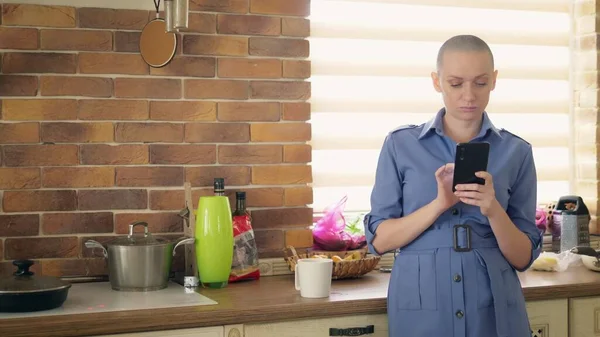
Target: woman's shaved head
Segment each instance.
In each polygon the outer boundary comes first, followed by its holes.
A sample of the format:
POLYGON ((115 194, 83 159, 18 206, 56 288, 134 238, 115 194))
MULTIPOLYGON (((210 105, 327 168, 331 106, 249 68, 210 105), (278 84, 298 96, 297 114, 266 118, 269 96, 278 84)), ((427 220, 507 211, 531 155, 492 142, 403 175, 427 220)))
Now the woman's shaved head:
POLYGON ((442 69, 444 56, 446 52, 450 51, 469 52, 487 52, 491 59, 492 68, 494 65, 494 60, 492 52, 487 43, 480 38, 476 36, 472 35, 458 35, 449 39, 440 47, 437 58, 437 69, 438 73, 442 69))

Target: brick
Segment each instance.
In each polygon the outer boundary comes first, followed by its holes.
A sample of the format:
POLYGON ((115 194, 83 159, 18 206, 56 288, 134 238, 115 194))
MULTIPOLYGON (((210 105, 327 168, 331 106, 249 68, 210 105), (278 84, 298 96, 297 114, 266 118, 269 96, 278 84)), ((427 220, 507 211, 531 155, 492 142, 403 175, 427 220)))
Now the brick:
POLYGON ((148 102, 145 100, 116 100, 112 99, 108 100, 93 99, 89 100, 79 100, 79 119, 86 120, 143 120, 148 119, 149 113, 148 102))
POLYGON ((9 49, 32 50, 38 49, 38 43, 39 39, 38 34, 38 30, 30 28, 17 28, 1 27, 0 25, 0 49, 9 49))
POLYGON ((81 188, 104 187, 110 187, 114 186, 115 178, 115 170, 110 167, 48 167, 42 169, 42 176, 43 186, 49 188, 81 188))
POLYGON ((251 102, 220 102, 218 105, 218 119, 221 121, 280 121, 280 104, 272 102, 261 102, 257 103, 251 102))
POLYGON ((167 123, 117 123, 115 131, 115 140, 118 142, 157 142, 178 143, 183 141, 184 133, 184 128, 183 124, 167 123))
POLYGON ((221 177, 225 179, 226 188, 229 186, 242 186, 250 184, 250 168, 241 166, 202 166, 198 167, 185 167, 185 181, 190 183, 195 187, 213 187, 213 179, 216 177, 221 177))
POLYGON ((136 75, 144 75, 149 74, 149 66, 144 61, 140 54, 108 53, 79 53, 79 71, 83 74, 113 74, 136 75))
POLYGON ((112 97, 113 86, 112 79, 108 78, 73 76, 75 77, 65 76, 42 76, 40 79, 40 91, 42 96, 76 96, 99 97, 112 97))
POLYGON ((283 77, 288 78, 308 79, 311 75, 311 62, 303 60, 283 60, 283 77))
POLYGON ((4 74, 13 73, 75 73, 77 68, 77 57, 75 54, 65 53, 49 53, 45 52, 41 53, 20 53, 5 53, 2 60, 2 70, 4 74))
POLYGON ((297 248, 309 248, 313 246, 313 237, 312 230, 308 229, 296 229, 292 230, 285 230, 285 247, 291 246, 297 248))
POLYGON ((38 5, 20 4, 4 4, 2 8, 2 24, 10 26, 26 26, 57 27, 64 28, 75 27, 76 23, 75 7, 38 5))
POLYGON ((0 123, 0 144, 34 143, 38 143, 40 140, 40 132, 38 123, 29 123, 0 123))
POLYGON ((184 98, 189 99, 242 99, 244 100, 248 98, 248 87, 249 83, 246 81, 226 80, 200 79, 186 79, 184 86, 184 98))
POLYGON ((71 211, 76 209, 77 202, 76 199, 76 192, 72 190, 41 190, 37 191, 4 191, 3 208, 4 212, 30 212, 53 211, 71 211))
POLYGON ((33 76, 9 75, 2 75, 0 78, 0 97, 15 96, 36 96, 38 91, 38 81, 37 77, 33 76))
MULTIPOLYGON (((254 231, 256 243, 259 253, 281 250, 284 248, 284 232, 281 230, 256 230, 254 231)), ((261 257, 263 255, 258 255, 261 257)))
POLYGON ((251 125, 251 141, 260 142, 294 142, 309 141, 311 138, 311 123, 256 123, 251 125))
POLYGON ((114 50, 117 52, 129 52, 138 53, 140 52, 139 45, 141 34, 140 32, 116 31, 114 39, 114 50))
POLYGON ((56 277, 67 277, 71 276, 76 277, 103 276, 108 274, 108 263, 106 259, 102 258, 98 258, 84 259, 79 258, 75 259, 45 259, 41 261, 42 267, 42 275, 56 277))
POLYGON ((184 35, 183 40, 183 54, 202 55, 233 56, 244 56, 248 55, 248 37, 228 36, 204 35, 184 35))
POLYGON ((207 13, 198 13, 190 12, 188 16, 188 28, 183 31, 187 32, 204 33, 211 34, 216 33, 216 15, 207 13))
POLYGON ((217 150, 215 145, 157 145, 150 145, 150 158, 151 164, 175 165, 182 164, 212 164, 216 163, 216 154, 217 150))
POLYGON ((217 33, 222 34, 258 35, 273 36, 279 36, 281 32, 281 19, 277 17, 262 16, 256 15, 241 15, 219 14, 217 18, 217 33))
POLYGON ((282 145, 234 145, 230 146, 220 145, 218 151, 218 160, 219 164, 276 164, 282 162, 282 145))
POLYGON ((574 16, 577 17, 584 16, 596 13, 597 9, 594 1, 578 1, 574 3, 574 16))
POLYGON ((79 210, 113 210, 136 209, 147 209, 147 191, 142 189, 117 189, 115 190, 80 190, 78 194, 78 204, 79 210))
POLYGON ((0 189, 25 189, 40 188, 41 186, 40 168, 0 168, 0 189))
POLYGON ((250 138, 249 125, 240 123, 188 123, 185 127, 185 141, 192 143, 243 143, 248 142, 250 138))
POLYGON ((108 31, 76 30, 52 29, 45 29, 40 32, 41 49, 50 50, 72 50, 95 51, 112 51, 113 39, 112 32, 108 31))
POLYGON ((259 185, 291 185, 311 183, 312 181, 312 173, 311 166, 305 165, 285 165, 283 166, 256 166, 252 168, 252 184, 259 185))
POLYGON ((256 56, 281 57, 309 57, 309 44, 308 40, 279 38, 263 37, 249 37, 248 50, 249 55, 256 56))
POLYGON ((256 210, 252 211, 253 224, 254 228, 259 229, 281 228, 285 227, 305 225, 312 225, 313 213, 312 208, 283 208, 281 209, 270 209, 256 210))
POLYGON ((20 215, 16 214, 14 215, 0 215, 0 237, 10 237, 14 236, 18 237, 23 236, 37 236, 39 233, 39 215, 35 214, 26 214, 20 215))
POLYGON ((150 117, 152 120, 173 121, 215 121, 217 114, 217 105, 215 102, 203 101, 154 101, 150 103, 150 117))
POLYGON ((300 145, 285 145, 283 148, 283 161, 286 163, 308 163, 312 161, 312 149, 311 145, 302 144, 300 145))
POLYGON ((63 143, 70 143, 107 142, 112 142, 114 139, 114 131, 112 123, 66 123, 58 122, 56 123, 42 123, 41 132, 41 136, 42 142, 63 143))
MULTIPOLYGON (((129 234, 129 225, 138 221, 143 221, 148 223, 148 230, 152 233, 164 233, 183 232, 183 219, 176 213, 121 213, 115 215, 115 234, 129 234)), ((134 226, 134 233, 143 233, 143 226, 134 226)))
POLYGON ((311 108, 310 103, 303 102, 299 103, 288 103, 282 103, 282 114, 283 120, 294 121, 306 121, 310 120, 311 114, 311 108))
POLYGON ((284 194, 284 206, 304 206, 309 205, 313 203, 313 191, 312 187, 308 186, 303 186, 297 187, 286 188, 284 194))
POLYGON ((289 81, 252 81, 250 85, 250 98, 257 99, 293 100, 308 100, 311 96, 311 82, 289 81))
POLYGON ((7 259, 27 259, 50 258, 73 258, 78 256, 79 246, 79 241, 77 237, 54 237, 52 238, 21 238, 7 239, 5 242, 5 251, 7 259))
POLYGON ((221 58, 218 62, 218 76, 221 78, 281 78, 282 74, 282 65, 281 60, 271 59, 251 59, 233 58, 225 59, 221 58))
MULTIPOLYGON (((150 209, 155 210, 180 210, 185 207, 185 198, 183 190, 150 190, 150 209)), ((194 208, 196 208, 198 204, 194 204, 194 208)))
POLYGON ((574 83, 575 87, 574 89, 578 91, 590 89, 598 89, 599 85, 598 86, 599 73, 595 71, 593 72, 579 72, 574 74, 575 78, 574 83))
POLYGON ((575 34, 595 33, 600 24, 600 19, 597 15, 587 15, 580 17, 576 17, 575 20, 576 26, 575 30, 575 34))
POLYGON ((2 115, 4 120, 72 120, 77 118, 77 101, 68 99, 12 99, 6 100, 2 100, 2 115))
POLYGON ((114 225, 113 220, 113 214, 110 212, 101 212, 97 213, 46 213, 42 215, 42 230, 45 235, 75 234, 84 233, 112 233, 114 225))
POLYGON ((292 1, 286 0, 250 0, 250 13, 269 14, 278 15, 301 16, 306 17, 310 15, 310 8, 311 0, 296 0, 292 1))
POLYGON ((216 63, 215 58, 209 57, 179 56, 174 57, 170 63, 163 67, 159 68, 151 68, 150 75, 169 76, 203 77, 214 77, 216 72, 216 63))
POLYGON ((184 171, 182 167, 117 167, 115 176, 117 186, 133 187, 156 186, 179 186, 183 185, 184 179, 184 171))
POLYGON ((177 79, 124 78, 117 78, 115 81, 115 97, 124 98, 147 98, 170 99, 176 99, 181 98, 181 81, 177 79))
POLYGON ((141 30, 148 23, 148 11, 140 10, 113 9, 103 8, 84 8, 78 8, 79 22, 79 27, 84 28, 97 28, 104 29, 127 30, 141 30))
POLYGON ((96 145, 81 145, 81 163, 84 165, 134 165, 149 164, 149 151, 147 145, 111 145, 100 144, 96 145))
POLYGON ((575 42, 576 42, 575 47, 576 48, 583 50, 597 50, 598 44, 598 34, 593 33, 591 34, 587 34, 580 36, 576 37, 575 42))
POLYGON ((247 13, 249 8, 249 0, 225 0, 227 1, 219 0, 190 0, 189 7, 191 11, 198 11, 221 12, 247 13))
POLYGON ((282 35, 286 36, 299 37, 310 37, 310 20, 302 18, 298 18, 284 17, 282 20, 282 35))
POLYGON ((63 145, 45 144, 43 145, 16 145, 4 146, 4 162, 5 166, 53 166, 78 165, 78 145, 63 145))

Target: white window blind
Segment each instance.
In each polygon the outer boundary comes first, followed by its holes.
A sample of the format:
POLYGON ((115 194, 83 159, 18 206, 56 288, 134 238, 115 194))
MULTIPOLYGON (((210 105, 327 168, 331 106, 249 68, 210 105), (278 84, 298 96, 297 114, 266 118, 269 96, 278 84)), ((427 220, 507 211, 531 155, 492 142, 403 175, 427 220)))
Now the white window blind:
POLYGON ((487 110, 496 126, 505 128, 532 143, 538 174, 538 203, 553 201, 571 192, 570 109, 571 103, 569 38, 571 25, 567 0, 312 0, 311 23, 312 99, 312 126, 314 211, 319 212, 345 195, 348 196, 346 212, 362 212, 370 210, 369 200, 374 179, 378 155, 385 136, 391 129, 404 124, 419 124, 431 119, 442 105, 442 99, 432 86, 430 72, 434 70, 438 49, 447 38, 459 34, 474 34, 484 39, 492 49, 499 74, 496 89, 492 94, 487 110))

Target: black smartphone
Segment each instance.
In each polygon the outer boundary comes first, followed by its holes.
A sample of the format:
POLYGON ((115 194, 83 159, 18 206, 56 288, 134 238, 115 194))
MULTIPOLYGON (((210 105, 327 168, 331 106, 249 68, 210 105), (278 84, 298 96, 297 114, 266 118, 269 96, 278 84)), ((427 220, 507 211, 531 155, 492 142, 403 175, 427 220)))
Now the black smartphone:
POLYGON ((489 143, 485 142, 471 142, 469 143, 458 143, 456 147, 455 163, 452 190, 455 191, 455 186, 459 184, 467 184, 476 183, 481 185, 485 185, 485 180, 476 176, 475 173, 481 171, 487 171, 488 160, 490 147, 489 143))

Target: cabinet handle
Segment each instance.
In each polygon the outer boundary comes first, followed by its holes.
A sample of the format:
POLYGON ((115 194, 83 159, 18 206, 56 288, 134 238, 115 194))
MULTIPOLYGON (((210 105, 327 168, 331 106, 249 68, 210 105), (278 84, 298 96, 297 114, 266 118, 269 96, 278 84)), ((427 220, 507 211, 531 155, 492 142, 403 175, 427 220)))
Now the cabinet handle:
POLYGON ((329 330, 329 336, 360 336, 368 334, 373 334, 374 332, 374 325, 367 325, 369 326, 361 327, 355 327, 343 329, 331 328, 329 330))

